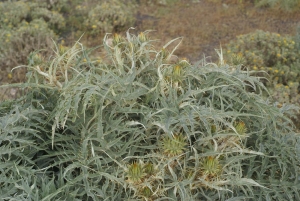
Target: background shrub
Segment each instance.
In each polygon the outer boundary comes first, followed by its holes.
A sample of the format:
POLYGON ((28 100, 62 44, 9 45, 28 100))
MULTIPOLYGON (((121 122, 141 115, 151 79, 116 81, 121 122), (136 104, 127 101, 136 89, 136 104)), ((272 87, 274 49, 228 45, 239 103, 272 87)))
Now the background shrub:
MULTIPOLYGON (((276 101, 283 103, 290 103, 299 104, 300 96, 298 95, 299 91, 299 82, 298 78, 300 74, 300 52, 297 46, 298 43, 293 36, 282 36, 279 34, 260 31, 256 31, 256 32, 238 36, 236 40, 230 42, 226 47, 226 56, 228 61, 233 64, 242 64, 247 67, 258 72, 265 71, 268 73, 270 82, 266 82, 266 84, 273 94, 276 101)), ((258 75, 262 75, 260 72, 258 75)))
MULTIPOLYGON (((45 9, 43 13, 51 16, 48 24, 41 15, 37 15, 36 11, 40 9, 36 3, 26 3, 22 1, 10 2, 1 2, 0 7, 1 12, 0 21, 2 22, 0 26, 1 35, 0 40, 0 59, 1 73, 5 76, 9 76, 13 82, 19 82, 20 80, 24 80, 25 74, 25 69, 18 69, 12 72, 11 73, 12 68, 23 64, 27 64, 27 58, 30 52, 40 49, 45 49, 49 50, 53 43, 52 40, 56 40, 57 36, 49 26, 53 26, 61 20, 61 18, 55 21, 52 20, 57 16, 52 13, 46 13, 45 9)), ((45 51, 45 54, 52 52, 50 51, 45 51)))
MULTIPOLYGON (((52 46, 53 43, 51 39, 55 39, 56 37, 52 30, 48 28, 47 23, 41 19, 37 19, 30 22, 23 21, 18 27, 9 30, 5 30, 3 33, 5 36, 1 42, 0 40, 1 45, 0 50, 1 48, 0 62, 1 68, 6 71, 7 77, 11 73, 11 69, 16 66, 27 63, 27 58, 30 52, 37 50, 36 47, 41 49, 45 48, 49 50, 48 53, 52 52, 48 48, 52 46)), ((18 82, 20 78, 25 77, 25 68, 21 69, 18 69, 12 72, 11 78, 14 82, 18 82)), ((47 54, 46 50, 43 54, 47 54)))
POLYGON ((54 1, 51 5, 49 1, 34 1, 30 3, 29 2, 30 10, 31 8, 28 18, 35 19, 41 19, 41 18, 46 22, 50 29, 54 31, 55 33, 59 34, 61 30, 65 27, 65 18, 63 17, 63 13, 60 13, 60 12, 62 8, 60 7, 65 6, 66 1, 57 1, 54 5, 54 1))
POLYGON ((89 10, 88 15, 84 23, 86 31, 91 34, 95 36, 96 35, 107 33, 114 33, 119 32, 130 26, 134 23, 134 15, 135 11, 134 10, 135 6, 134 2, 128 3, 127 1, 114 0, 110 1, 104 1, 99 4, 95 5, 96 6, 89 10))
POLYGON ((270 6, 274 8, 274 7, 278 9, 282 9, 291 11, 292 10, 296 10, 300 8, 300 1, 298 0, 257 0, 257 5, 260 6, 270 6))
POLYGON ((127 31, 126 38, 116 34, 112 37, 105 36, 103 45, 107 55, 100 61, 88 56, 91 51, 85 49, 79 41, 72 47, 62 51, 59 46, 55 49, 55 56, 49 62, 36 54, 31 54, 27 77, 28 94, 18 100, 2 102, 0 108, 1 163, 0 195, 3 200, 47 200, 51 199, 74 200, 156 200, 229 200, 245 199, 262 200, 299 200, 299 135, 294 132, 293 124, 289 118, 293 108, 286 106, 279 109, 275 105, 271 105, 261 96, 264 86, 258 78, 245 71, 239 66, 229 66, 221 59, 219 65, 202 60, 193 65, 183 58, 171 65, 170 60, 175 49, 170 49, 171 44, 179 45, 181 39, 174 39, 159 50, 153 49, 153 44, 146 32, 134 35, 127 31))
MULTIPOLYGON (((8 83, 21 82, 25 81, 26 68, 15 68, 12 72, 12 68, 26 64, 30 52, 44 49, 48 50, 42 52, 42 56, 51 57, 53 52, 50 50, 53 44, 51 40, 60 41, 61 45, 69 45, 65 42, 67 37, 71 40, 76 37, 81 37, 85 32, 85 39, 101 33, 100 38, 107 32, 112 32, 121 31, 125 26, 130 27, 133 22, 134 10, 135 6, 135 2, 128 4, 123 1, 95 1, 91 0, 87 1, 79 0, 72 1, 64 0, 60 1, 54 0, 33 0, 29 1, 8 1, 0 2, 0 11, 2 14, 0 17, 0 84, 8 83)), ((5 99, 18 97, 19 92, 17 88, 2 88, 0 91, 0 101, 5 99)))

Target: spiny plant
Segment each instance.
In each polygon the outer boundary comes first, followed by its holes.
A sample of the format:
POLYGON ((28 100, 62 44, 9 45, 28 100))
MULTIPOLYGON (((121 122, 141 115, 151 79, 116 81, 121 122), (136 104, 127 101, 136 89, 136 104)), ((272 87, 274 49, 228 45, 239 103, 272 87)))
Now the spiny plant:
POLYGON ((287 106, 279 108, 263 98, 262 93, 266 89, 258 77, 253 76, 251 71, 245 71, 239 65, 231 66, 224 62, 221 55, 218 64, 206 62, 204 59, 192 65, 185 59, 179 59, 176 63, 170 62, 176 49, 170 49, 172 42, 178 48, 181 38, 174 39, 158 50, 152 46, 155 40, 151 40, 146 32, 135 35, 128 30, 125 37, 120 35, 106 35, 102 46, 94 48, 103 48, 105 55, 99 62, 90 55, 94 49, 85 49, 79 41, 72 47, 63 51, 56 47, 53 59, 45 60, 37 52, 32 54, 29 60, 26 87, 27 93, 18 100, 2 102, 0 106, 0 146, 1 150, 0 173, 0 198, 4 200, 180 200, 300 200, 299 161, 300 157, 299 134, 295 133, 293 123, 288 117, 294 108, 287 106))
POLYGON ((219 159, 215 157, 209 156, 208 156, 204 158, 201 163, 201 168, 200 173, 201 171, 201 176, 204 177, 205 180, 209 180, 212 179, 217 178, 217 176, 221 174, 222 168, 220 164, 219 163, 219 159))
POLYGON ((164 154, 165 152, 166 156, 177 156, 181 154, 182 154, 185 149, 185 147, 187 144, 185 140, 185 137, 181 134, 177 135, 175 134, 174 136, 170 138, 171 137, 166 136, 163 138, 162 143, 162 149, 164 154))

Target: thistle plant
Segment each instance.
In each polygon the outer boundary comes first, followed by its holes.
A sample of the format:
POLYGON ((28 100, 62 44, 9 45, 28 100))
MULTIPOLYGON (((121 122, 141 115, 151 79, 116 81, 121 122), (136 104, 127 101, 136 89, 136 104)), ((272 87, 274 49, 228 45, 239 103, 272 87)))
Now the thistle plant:
POLYGON ((215 157, 212 156, 208 156, 203 159, 201 163, 201 170, 200 170, 202 177, 204 177, 205 180, 210 180, 217 179, 217 177, 221 174, 222 168, 219 162, 219 159, 215 157))
POLYGON ((147 31, 134 36, 129 29, 125 35, 106 35, 102 44, 92 49, 87 49, 78 41, 70 48, 60 51, 59 45, 55 45, 54 52, 51 58, 40 56, 38 51, 32 54, 27 65, 27 82, 23 84, 27 91, 25 95, 14 101, 0 102, 0 131, 1 165, 0 199, 7 200, 174 200, 266 200, 270 198, 274 200, 299 200, 299 134, 295 132, 294 126, 288 115, 296 108, 285 106, 279 108, 264 99, 262 95, 266 89, 260 79, 239 65, 229 65, 224 62, 208 63, 203 59, 193 65, 184 59, 172 64, 169 59, 173 56, 180 38, 174 39, 161 48, 155 49, 147 31), (99 48, 106 52, 98 56, 99 48), (176 43, 174 49, 170 48, 172 43, 176 43), (174 86, 173 81, 178 81, 178 85, 174 86))
POLYGON ((246 131, 247 133, 247 128, 244 122, 242 121, 237 121, 239 122, 235 122, 234 126, 236 130, 239 135, 245 135, 246 131))
POLYGON ((134 183, 138 183, 142 182, 142 178, 146 175, 143 172, 143 168, 141 164, 136 162, 132 163, 132 164, 128 166, 128 174, 127 172, 128 181, 134 183))
POLYGON ((174 156, 178 156, 182 154, 184 151, 187 144, 185 140, 185 137, 181 134, 177 134, 179 135, 175 135, 172 137, 171 138, 167 136, 162 140, 162 147, 163 153, 170 157, 174 156))

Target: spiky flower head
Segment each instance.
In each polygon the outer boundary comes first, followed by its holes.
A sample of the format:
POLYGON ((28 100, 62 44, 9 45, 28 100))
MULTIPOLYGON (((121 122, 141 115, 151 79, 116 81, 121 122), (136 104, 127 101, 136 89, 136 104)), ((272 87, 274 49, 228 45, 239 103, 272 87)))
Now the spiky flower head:
POLYGON ((44 57, 39 53, 35 53, 31 54, 32 56, 32 61, 34 64, 35 65, 39 65, 43 63, 45 63, 44 57))
POLYGON ((208 177, 213 177, 218 176, 221 172, 222 169, 218 159, 217 157, 210 156, 203 158, 201 165, 201 171, 202 175, 204 175, 208 177))
POLYGON ((128 166, 127 173, 128 181, 134 183, 140 183, 145 175, 144 171, 143 173, 143 168, 141 163, 135 162, 134 162, 128 166))
POLYGON ((245 63, 246 61, 242 53, 240 52, 236 54, 231 54, 231 58, 229 59, 231 59, 231 63, 234 65, 246 64, 245 63))
POLYGON ((114 34, 113 39, 113 45, 115 46, 122 42, 124 42, 124 40, 122 36, 118 34, 114 34))
POLYGON ((173 137, 169 137, 169 136, 163 138, 162 143, 162 147, 164 154, 171 157, 176 156, 177 156, 183 153, 187 144, 186 139, 182 134, 177 134, 179 135, 174 135, 173 137))
POLYGON ((145 32, 141 32, 138 36, 139 41, 142 43, 148 41, 148 37, 143 33, 145 32))
POLYGON ((184 69, 189 66, 190 66, 189 61, 188 63, 187 59, 182 59, 173 66, 172 77, 173 80, 176 81, 181 81, 184 75, 184 69))
POLYGON ((244 122, 242 121, 237 121, 239 122, 235 122, 234 126, 238 134, 243 135, 245 135, 246 131, 247 133, 247 128, 244 122))
POLYGON ((160 54, 162 58, 162 60, 166 60, 168 58, 169 54, 169 52, 164 48, 162 48, 160 52, 160 54))

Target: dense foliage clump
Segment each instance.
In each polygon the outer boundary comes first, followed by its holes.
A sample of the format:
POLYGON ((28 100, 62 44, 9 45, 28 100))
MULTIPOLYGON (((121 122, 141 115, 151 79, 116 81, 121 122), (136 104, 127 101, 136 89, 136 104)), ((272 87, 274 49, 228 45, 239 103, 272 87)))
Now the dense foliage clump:
MULTIPOLYGON (((13 79, 19 77, 15 74, 24 74, 24 71, 20 70, 14 71, 12 76, 11 70, 12 68, 21 64, 26 64, 29 53, 35 50, 41 49, 45 49, 49 50, 53 43, 50 39, 56 39, 56 35, 50 27, 52 23, 47 23, 42 17, 35 12, 40 9, 34 8, 33 4, 28 4, 22 1, 13 2, 7 1, 9 2, 0 2, 0 13, 1 11, 0 20, 0 33, 1 31, 0 40, 0 67, 1 65, 0 73, 4 76, 8 76, 13 79)), ((55 15, 49 14, 54 17, 50 19, 55 19, 55 15)))
POLYGON ((110 33, 119 31, 123 31, 128 27, 132 26, 134 22, 135 6, 135 1, 127 5, 125 1, 119 0, 110 1, 78 0, 73 1, 67 0, 39 0, 19 1, 8 1, 0 2, 0 67, 0 81, 2 77, 9 78, 10 82, 15 82, 24 81, 25 69, 18 69, 11 72, 12 68, 16 66, 27 64, 27 57, 30 52, 42 49, 50 50, 42 52, 44 55, 51 56, 52 40, 56 41, 60 41, 67 36, 72 35, 79 37, 85 32, 85 37, 103 36, 108 32, 110 33))
POLYGON ((260 6, 269 6, 274 8, 286 10, 291 11, 295 11, 300 8, 300 0, 256 0, 257 5, 260 6))
POLYGON ((265 82, 267 86, 272 93, 274 98, 281 103, 291 103, 299 105, 300 96, 299 92, 300 60, 300 50, 298 47, 298 42, 297 37, 294 38, 290 36, 282 36, 279 34, 260 31, 256 31, 256 32, 238 36, 236 40, 230 42, 227 46, 226 57, 229 63, 234 64, 242 64, 260 73, 256 75, 263 75, 262 70, 268 73, 269 82, 265 82))
POLYGON ((0 104, 1 167, 0 198, 6 200, 164 200, 299 200, 299 155, 299 135, 294 132, 293 124, 289 118, 293 108, 286 106, 279 108, 262 98, 261 94, 265 89, 263 83, 249 71, 245 71, 238 65, 226 65, 220 52, 219 65, 201 60, 193 65, 184 59, 176 59, 170 46, 181 39, 174 39, 159 50, 153 49, 153 41, 149 39, 146 32, 134 35, 127 31, 126 37, 118 35, 104 38, 103 48, 106 56, 96 60, 89 56, 90 50, 86 50, 79 42, 69 49, 62 49, 58 46, 55 51, 56 58, 44 59, 38 53, 31 55, 27 74, 26 95, 15 101, 7 101, 0 104))
MULTIPOLYGON (((85 30, 87 30, 87 33, 96 36, 100 34, 116 32, 122 31, 125 27, 129 27, 133 25, 134 19, 134 13, 135 3, 129 3, 125 1, 123 2, 119 0, 111 0, 109 1, 104 1, 103 3, 95 5, 88 13, 87 17, 84 22, 85 30)), ((79 9, 83 8, 80 5, 78 8, 79 9)))

